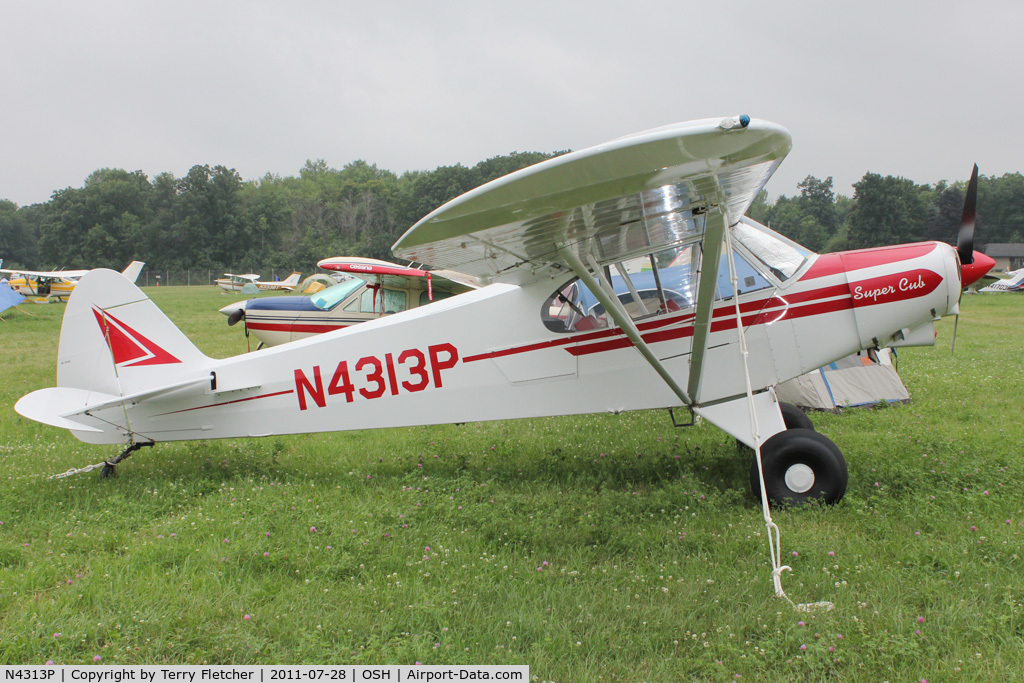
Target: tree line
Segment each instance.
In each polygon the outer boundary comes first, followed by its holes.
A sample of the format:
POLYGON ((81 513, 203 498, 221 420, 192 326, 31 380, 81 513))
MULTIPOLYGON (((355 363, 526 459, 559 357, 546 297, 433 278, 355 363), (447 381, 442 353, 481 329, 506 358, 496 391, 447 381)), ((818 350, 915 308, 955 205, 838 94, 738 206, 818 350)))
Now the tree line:
MULTIPOLYGON (((324 160, 307 161, 296 177, 268 176, 245 182, 235 170, 224 166, 194 165, 181 179, 164 172, 150 179, 144 172, 105 168, 92 172, 81 187, 56 190, 47 202, 20 207, 9 200, 0 200, 0 256, 7 266, 37 269, 106 267, 119 270, 136 258, 155 270, 224 269, 250 270, 262 267, 311 271, 317 261, 328 256, 349 255, 391 259, 390 245, 412 224, 445 202, 487 181, 563 153, 519 152, 485 160, 471 167, 456 165, 398 175, 361 160, 334 170, 324 160)), ((955 241, 960 222, 965 181, 924 186, 904 178, 867 173, 855 186, 852 198, 834 194, 833 179, 809 176, 797 186, 798 193, 771 201, 766 192, 759 193, 748 214, 816 252, 826 252, 924 240, 955 241)), ((1024 175, 980 178, 976 243, 1024 241, 1024 175)))

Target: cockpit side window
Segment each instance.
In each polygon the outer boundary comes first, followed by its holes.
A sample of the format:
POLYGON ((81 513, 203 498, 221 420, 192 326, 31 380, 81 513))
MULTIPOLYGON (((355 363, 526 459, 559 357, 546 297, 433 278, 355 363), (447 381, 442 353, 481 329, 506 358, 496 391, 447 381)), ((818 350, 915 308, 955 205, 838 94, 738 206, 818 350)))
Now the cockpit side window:
POLYGON ((407 307, 407 296, 406 291, 383 288, 379 289, 368 287, 360 297, 360 311, 364 313, 382 313, 389 314, 404 311, 407 307))
MULTIPOLYGON (((772 287, 771 283, 760 273, 738 252, 734 252, 737 281, 737 286, 740 295, 772 287)), ((733 296, 733 290, 729 268, 728 258, 727 254, 722 254, 718 273, 716 299, 725 299, 733 296)))
MULTIPOLYGON (((623 308, 633 320, 643 320, 694 306, 695 280, 691 271, 691 263, 694 257, 695 246, 690 244, 620 263, 606 269, 604 276, 610 283, 623 308)), ((578 278, 562 286, 549 297, 542 308, 542 321, 549 330, 562 333, 587 331, 614 326, 614 321, 594 294, 578 278)))
POLYGON ((451 297, 454 295, 450 292, 435 290, 433 292, 433 298, 431 299, 428 291, 425 290, 419 293, 418 306, 424 306, 430 303, 451 297))

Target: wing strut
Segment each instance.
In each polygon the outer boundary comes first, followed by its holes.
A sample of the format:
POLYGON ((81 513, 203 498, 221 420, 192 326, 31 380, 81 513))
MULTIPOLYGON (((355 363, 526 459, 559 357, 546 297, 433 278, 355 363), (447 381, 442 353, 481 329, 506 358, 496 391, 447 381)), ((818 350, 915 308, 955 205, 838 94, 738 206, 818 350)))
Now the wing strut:
POLYGON ((704 357, 706 352, 714 306, 721 256, 728 222, 724 207, 719 207, 717 211, 711 210, 706 214, 705 229, 702 245, 701 268, 697 296, 693 339, 691 347, 690 370, 687 389, 690 396, 699 397, 704 357))
MULTIPOLYGON (((613 291, 603 280, 599 283, 580 259, 566 244, 558 247, 559 254, 563 257, 583 283, 588 287, 622 331, 633 343, 637 349, 676 395, 687 406, 692 405, 692 400, 679 385, 642 338, 639 331, 613 291)), ((601 273, 600 269, 588 253, 588 258, 595 273, 601 273)))

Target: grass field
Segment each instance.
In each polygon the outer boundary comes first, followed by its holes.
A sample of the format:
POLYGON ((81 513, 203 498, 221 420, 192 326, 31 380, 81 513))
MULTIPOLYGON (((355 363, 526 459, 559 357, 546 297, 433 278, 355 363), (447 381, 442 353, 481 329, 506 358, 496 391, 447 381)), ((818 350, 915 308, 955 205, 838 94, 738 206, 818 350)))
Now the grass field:
MULTIPOLYGON (((839 506, 778 511, 784 559, 794 569, 782 583, 795 602, 833 601, 830 612, 798 613, 774 596, 761 511, 748 489, 749 454, 711 425, 676 430, 664 412, 160 445, 139 452, 109 481, 94 472, 54 481, 48 476, 114 456, 118 448, 82 445, 65 432, 22 419, 10 408, 23 393, 53 384, 62 305, 23 306, 0 323, 3 358, 0 376, 0 664, 61 663, 197 663, 528 664, 537 681, 824 680, 1019 680, 1024 674, 1024 499, 1021 348, 1024 296, 965 296, 955 359, 950 358, 951 319, 940 324, 937 347, 900 351, 900 372, 914 399, 909 405, 813 416, 817 427, 844 451, 851 471, 848 492, 839 506)), ((216 310, 231 300, 211 288, 161 288, 146 291, 203 351, 218 358, 246 351, 246 341, 216 310)))

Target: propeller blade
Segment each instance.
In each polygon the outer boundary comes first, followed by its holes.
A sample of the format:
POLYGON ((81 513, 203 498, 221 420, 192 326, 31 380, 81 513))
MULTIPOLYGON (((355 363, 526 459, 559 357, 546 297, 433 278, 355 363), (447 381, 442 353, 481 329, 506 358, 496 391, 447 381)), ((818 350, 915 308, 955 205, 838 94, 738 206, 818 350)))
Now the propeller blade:
POLYGON ((228 327, 233 326, 243 319, 245 314, 245 308, 238 308, 228 316, 228 327))
POLYGON ((974 234, 975 228, 978 179, 978 167, 975 163, 965 197, 960 231, 958 236, 957 249, 961 264, 965 266, 974 262, 973 250, 974 234))

